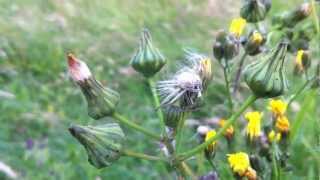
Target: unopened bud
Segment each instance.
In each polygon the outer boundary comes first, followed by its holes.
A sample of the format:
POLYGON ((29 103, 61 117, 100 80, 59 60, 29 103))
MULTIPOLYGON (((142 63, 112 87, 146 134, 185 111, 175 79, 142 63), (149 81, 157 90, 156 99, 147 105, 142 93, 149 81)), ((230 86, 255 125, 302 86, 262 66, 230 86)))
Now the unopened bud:
POLYGON ((120 158, 123 145, 125 139, 125 135, 120 127, 117 123, 110 123, 105 125, 93 126, 88 126, 72 125, 69 129, 70 133, 84 146, 88 155, 88 160, 90 164, 99 169, 105 167, 109 166, 120 158))
POLYGON ((69 73, 73 80, 78 84, 82 91, 82 92, 86 99, 87 103, 88 115, 97 120, 106 116, 110 116, 114 112, 117 105, 120 99, 120 95, 113 90, 105 87, 98 81, 93 77, 89 69, 86 64, 82 61, 78 59, 71 54, 68 54, 69 73))
POLYGON ((186 112, 181 108, 177 106, 171 105, 163 107, 164 119, 166 126, 170 127, 174 129, 176 129, 179 122, 179 121, 183 120, 184 117, 185 119, 186 112))
POLYGON ((244 44, 245 50, 247 54, 253 56, 259 54, 261 51, 262 53, 262 46, 265 42, 265 39, 262 34, 257 31, 251 32, 248 38, 244 44))
POLYGON ((162 67, 166 64, 166 60, 164 57, 157 48, 153 46, 151 37, 150 32, 146 29, 144 29, 141 35, 140 44, 139 48, 131 60, 130 64, 131 64, 134 69, 138 72, 141 73, 146 77, 150 77, 154 76, 157 72, 161 70, 162 67))
POLYGON ((245 81, 256 96, 264 98, 270 98, 282 95, 287 88, 287 80, 285 74, 285 67, 284 63, 287 50, 287 43, 279 43, 278 47, 271 52, 271 53, 266 55, 263 59, 257 61, 250 64, 246 67, 244 75, 245 75, 245 81))
POLYGON ((234 57, 239 53, 239 47, 240 43, 238 39, 233 35, 225 32, 226 31, 220 31, 217 35, 216 40, 214 43, 213 47, 213 51, 214 57, 221 63, 219 64, 225 65, 223 61, 221 60, 230 60, 234 57))
POLYGON ((295 60, 295 67, 294 69, 295 73, 300 74, 308 69, 311 65, 311 60, 309 52, 304 50, 299 50, 297 53, 295 60))
POLYGON ((245 1, 240 11, 240 15, 249 22, 254 23, 264 20, 271 6, 271 1, 269 0, 245 0, 245 1))

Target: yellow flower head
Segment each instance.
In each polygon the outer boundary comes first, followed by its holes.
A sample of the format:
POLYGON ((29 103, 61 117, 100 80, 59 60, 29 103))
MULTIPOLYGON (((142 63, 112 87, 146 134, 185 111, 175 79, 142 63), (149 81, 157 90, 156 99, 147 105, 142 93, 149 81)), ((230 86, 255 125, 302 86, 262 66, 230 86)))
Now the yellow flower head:
POLYGON ((237 18, 233 19, 231 23, 229 28, 229 32, 233 34, 237 37, 240 37, 243 32, 246 25, 246 20, 242 18, 237 18))
MULTIPOLYGON (((216 131, 215 130, 211 130, 207 132, 205 139, 205 141, 209 141, 208 140, 216 135, 216 131)), ((216 144, 216 141, 214 141, 209 145, 208 145, 207 149, 209 152, 213 152, 213 150, 216 144)))
POLYGON ((253 31, 253 35, 252 33, 250 40, 251 38, 251 41, 255 44, 261 44, 262 40, 263 42, 263 37, 259 32, 255 31, 254 33, 253 31))
POLYGON ((240 176, 243 176, 250 167, 250 163, 249 158, 247 154, 243 152, 239 152, 239 153, 230 154, 226 155, 228 156, 228 161, 230 166, 234 173, 236 173, 240 176))
POLYGON ((286 111, 287 107, 287 103, 279 99, 279 100, 270 99, 272 100, 269 103, 269 108, 275 116, 279 116, 283 115, 286 111))
POLYGON ((201 70, 200 68, 201 77, 206 79, 209 80, 211 79, 212 75, 212 67, 211 69, 212 65, 211 60, 210 58, 204 58, 200 60, 200 64, 201 68, 200 66, 201 70))
MULTIPOLYGON (((225 132, 224 135, 227 139, 231 139, 233 137, 234 133, 234 129, 232 125, 230 125, 225 132)), ((226 120, 222 119, 220 119, 218 123, 219 123, 219 125, 221 128, 224 127, 226 120)))
POLYGON ((276 128, 277 128, 279 132, 284 133, 288 133, 290 129, 290 123, 287 117, 283 115, 282 116, 278 116, 276 120, 276 128))
POLYGON ((255 112, 247 112, 245 115, 245 117, 248 121, 247 130, 247 134, 250 138, 251 141, 254 137, 259 137, 261 133, 261 125, 262 113, 257 111, 253 111, 255 112))
POLYGON ((276 142, 280 141, 281 138, 281 134, 279 133, 275 133, 275 131, 273 130, 271 130, 268 135, 268 139, 270 143, 271 142, 276 141, 276 142))
POLYGON ((301 50, 302 49, 298 50, 297 54, 295 58, 295 66, 299 72, 303 72, 305 69, 309 68, 310 64, 310 60, 308 52, 309 51, 301 50))

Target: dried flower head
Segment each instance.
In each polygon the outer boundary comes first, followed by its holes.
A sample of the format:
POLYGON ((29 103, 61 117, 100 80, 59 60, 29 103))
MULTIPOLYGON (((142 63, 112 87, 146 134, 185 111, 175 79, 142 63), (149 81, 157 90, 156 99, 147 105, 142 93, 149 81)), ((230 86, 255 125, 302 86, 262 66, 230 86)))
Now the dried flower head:
POLYGON ((67 56, 68 62, 68 66, 69 66, 68 70, 71 77, 75 82, 82 82, 90 78, 92 75, 87 65, 87 64, 82 61, 78 59, 71 53, 70 52, 67 56))
POLYGON ((261 134, 261 125, 262 113, 257 111, 253 111, 255 112, 248 112, 245 114, 245 118, 248 120, 247 129, 246 131, 248 136, 249 136, 250 140, 253 140, 253 138, 256 138, 260 136, 261 134))
POLYGON ((172 105, 179 101, 181 108, 186 109, 193 109, 201 96, 202 96, 202 89, 203 91, 202 81, 200 77, 196 71, 195 70, 188 67, 184 67, 174 75, 171 79, 167 80, 159 81, 157 84, 157 89, 161 98, 161 106, 165 106, 172 105))

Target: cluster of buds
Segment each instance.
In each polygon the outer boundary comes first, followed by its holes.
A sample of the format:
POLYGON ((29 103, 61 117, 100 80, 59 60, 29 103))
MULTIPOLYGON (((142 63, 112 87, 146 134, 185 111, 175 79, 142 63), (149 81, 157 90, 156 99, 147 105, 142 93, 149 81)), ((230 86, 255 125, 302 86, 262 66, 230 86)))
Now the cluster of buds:
MULTIPOLYGON (((122 146, 125 140, 125 136, 120 126, 116 123, 108 123, 108 124, 92 126, 71 125, 69 129, 70 133, 83 145, 87 152, 89 163, 97 168, 102 168, 111 165, 114 161, 118 160, 121 155, 122 146)), ((69 68, 69 73, 73 81, 75 81, 80 88, 87 102, 88 115, 94 119, 97 120, 101 119, 107 116, 111 116, 114 112, 120 98, 119 94, 113 90, 104 86, 98 81, 94 77, 86 64, 82 61, 78 59, 72 54, 68 54, 67 56, 69 68)))
POLYGON ((262 59, 258 61, 252 63, 247 66, 244 73, 246 82, 252 91, 257 97, 266 98, 270 98, 282 95, 288 87, 285 72, 285 67, 284 63, 287 50, 287 43, 281 42, 273 51, 262 59))
POLYGON ((256 23, 265 19, 266 16, 271 7, 271 0, 245 0, 243 5, 240 10, 240 14, 242 18, 246 19, 248 22, 252 23, 256 23))

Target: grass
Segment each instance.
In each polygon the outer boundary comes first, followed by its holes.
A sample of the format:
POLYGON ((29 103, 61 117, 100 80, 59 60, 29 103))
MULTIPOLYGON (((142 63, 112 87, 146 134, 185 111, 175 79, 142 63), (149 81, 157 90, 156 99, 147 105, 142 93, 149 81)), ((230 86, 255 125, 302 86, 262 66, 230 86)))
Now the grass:
MULTIPOLYGON (((0 161, 4 162, 17 172, 22 179, 94 179, 100 177, 104 179, 171 179, 172 175, 164 164, 123 157, 113 166, 100 170, 93 168, 86 160, 85 150, 70 135, 66 128, 72 123, 86 124, 95 122, 87 116, 85 102, 80 92, 67 76, 65 54, 71 51, 89 64, 99 80, 119 91, 122 97, 118 110, 154 132, 160 132, 156 114, 152 107, 153 103, 147 84, 142 77, 130 69, 128 63, 137 45, 139 32, 144 26, 149 28, 156 44, 168 58, 169 64, 156 79, 162 78, 175 67, 175 63, 183 58, 183 48, 191 47, 211 56, 211 46, 216 29, 227 28, 230 19, 237 16, 237 6, 228 8, 227 14, 212 14, 220 8, 213 6, 209 10, 208 1, 169 1, 165 0, 153 1, 137 1, 111 0, 103 2, 98 0, 53 1, 33 0, 0 0, 0 78, 1 90, 15 94, 14 100, 1 97, 0 110, 1 129, 0 134, 0 161)), ((318 97, 315 93, 309 93, 297 99, 303 111, 290 113, 290 119, 300 123, 293 142, 290 161, 293 166, 293 171, 285 174, 288 179, 298 179, 304 177, 311 180, 319 176, 319 149, 319 111, 317 107, 318 97), (311 162, 306 166, 300 166, 306 162, 311 162)), ((225 116, 223 101, 225 97, 224 84, 218 80, 223 76, 216 62, 214 68, 214 80, 209 89, 206 106, 192 117, 199 119, 207 117, 225 116)), ((140 134, 125 128, 128 138, 127 147, 136 151, 158 154, 157 145, 140 134)), ((194 131, 184 132, 184 150, 197 144, 194 131)), ((296 6, 293 0, 286 4, 274 0, 271 14, 296 6)), ((232 177, 228 166, 224 164, 218 167, 221 177, 232 177)), ((199 174, 204 174, 210 169, 207 163, 197 170, 199 174)), ((294 82, 291 91, 297 88, 300 82, 298 77, 290 77, 294 82)), ((224 161, 225 153, 218 152, 218 162, 224 161)), ((265 104, 265 100, 256 105, 261 109, 265 104)))

